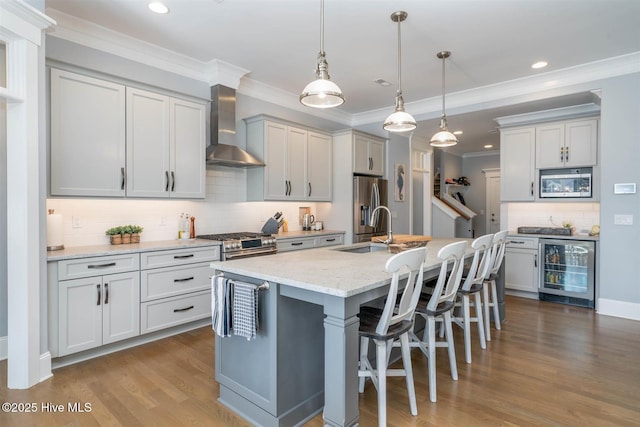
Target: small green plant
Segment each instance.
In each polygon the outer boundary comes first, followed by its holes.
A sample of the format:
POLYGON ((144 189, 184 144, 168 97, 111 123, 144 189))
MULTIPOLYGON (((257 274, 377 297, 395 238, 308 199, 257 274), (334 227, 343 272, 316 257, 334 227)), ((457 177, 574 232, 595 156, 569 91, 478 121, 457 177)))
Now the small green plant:
POLYGON ((143 231, 143 227, 135 225, 132 225, 131 228, 131 233, 141 233, 143 231))
POLYGON ((106 230, 105 234, 110 236, 113 235, 122 234, 122 227, 120 226, 116 226, 118 227, 113 227, 106 230))

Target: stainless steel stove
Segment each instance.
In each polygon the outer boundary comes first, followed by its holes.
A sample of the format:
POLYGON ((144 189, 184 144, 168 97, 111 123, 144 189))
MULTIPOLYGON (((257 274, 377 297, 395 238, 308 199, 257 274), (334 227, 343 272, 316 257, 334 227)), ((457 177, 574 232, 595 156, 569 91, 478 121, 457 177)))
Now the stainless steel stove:
POLYGON ((228 233, 222 234, 200 235, 196 237, 200 239, 216 240, 221 242, 221 260, 225 261, 235 259, 274 254, 277 252, 276 238, 271 235, 265 235, 260 233, 246 232, 241 232, 237 233, 228 233))

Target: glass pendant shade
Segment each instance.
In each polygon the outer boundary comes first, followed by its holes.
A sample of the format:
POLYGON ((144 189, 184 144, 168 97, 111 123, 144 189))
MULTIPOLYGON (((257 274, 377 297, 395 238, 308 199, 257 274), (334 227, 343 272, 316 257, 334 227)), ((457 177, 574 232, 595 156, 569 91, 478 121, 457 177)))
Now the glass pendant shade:
POLYGON ((300 97, 300 101, 303 105, 316 108, 330 108, 338 106, 345 102, 342 92, 338 86, 329 79, 328 70, 328 65, 322 53, 318 57, 318 66, 316 74, 318 78, 310 83, 304 88, 300 97))
POLYGON ((394 132, 398 133, 411 131, 417 128, 417 124, 413 116, 406 112, 404 108, 404 103, 402 95, 401 74, 401 38, 400 23, 407 18, 407 13, 403 11, 393 12, 391 16, 391 20, 398 23, 398 88, 396 96, 394 113, 388 116, 383 125, 383 129, 390 132, 394 132))
POLYGON ((438 59, 442 59, 442 116, 440 126, 440 131, 433 135, 430 141, 430 145, 437 148, 443 148, 453 146, 458 143, 457 137, 452 133, 448 131, 445 109, 445 60, 452 54, 448 51, 442 51, 437 54, 438 59))
POLYGON ((326 60, 324 48, 324 0, 321 0, 321 32, 320 36, 321 42, 317 61, 316 74, 317 79, 308 84, 303 90, 299 98, 300 102, 306 106, 322 109, 336 107, 343 104, 345 100, 339 86, 331 81, 328 71, 328 64, 326 60))

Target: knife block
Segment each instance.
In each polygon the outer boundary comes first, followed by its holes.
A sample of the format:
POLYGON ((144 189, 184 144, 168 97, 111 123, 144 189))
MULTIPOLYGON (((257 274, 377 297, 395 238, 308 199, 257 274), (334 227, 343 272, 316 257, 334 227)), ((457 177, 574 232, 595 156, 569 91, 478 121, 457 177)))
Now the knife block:
POLYGON ((264 234, 278 234, 279 227, 277 221, 273 218, 269 218, 266 222, 262 228, 261 232, 264 234))

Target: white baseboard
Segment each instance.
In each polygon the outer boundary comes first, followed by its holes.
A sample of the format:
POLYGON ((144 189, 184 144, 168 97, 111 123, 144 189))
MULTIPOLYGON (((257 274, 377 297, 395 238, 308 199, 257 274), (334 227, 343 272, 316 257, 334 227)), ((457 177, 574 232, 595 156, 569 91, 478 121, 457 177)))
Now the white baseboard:
POLYGON ((640 321, 640 304, 602 298, 599 298, 597 302, 597 314, 606 315, 640 321))
POLYGON ((52 372, 51 355, 50 351, 40 355, 40 382, 45 381, 53 376, 52 372))
POLYGON ((8 358, 8 336, 2 336, 4 337, 0 337, 0 360, 4 360, 8 358))

